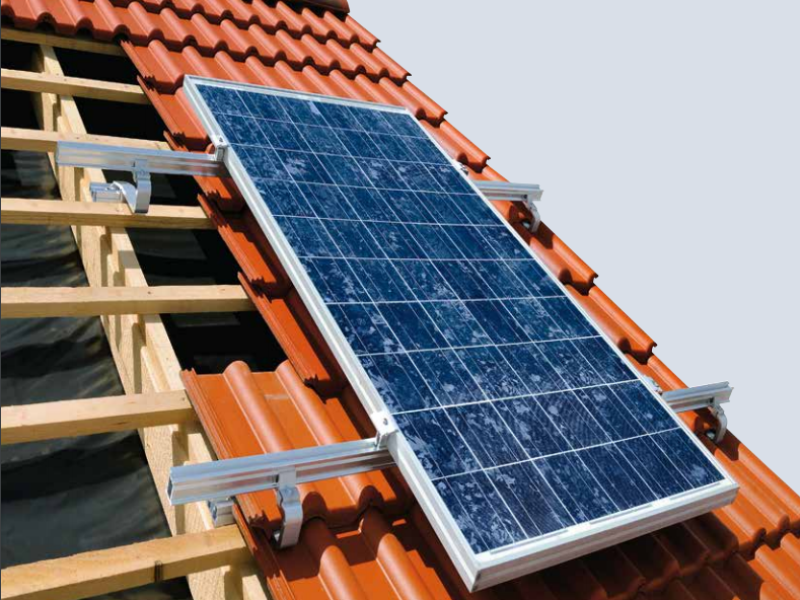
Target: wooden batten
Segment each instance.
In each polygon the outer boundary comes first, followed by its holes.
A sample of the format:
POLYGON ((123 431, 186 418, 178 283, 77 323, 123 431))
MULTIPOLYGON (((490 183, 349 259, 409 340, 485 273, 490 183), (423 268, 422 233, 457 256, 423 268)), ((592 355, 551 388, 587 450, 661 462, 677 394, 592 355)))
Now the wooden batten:
POLYGON ((206 286, 113 287, 105 288, 93 287, 71 288, 27 288, 21 287, 3 288, 0 297, 3 319, 70 317, 90 317, 108 315, 134 315, 191 314, 252 311, 255 307, 240 285, 210 285, 206 286))
POLYGON ((56 48, 60 48, 90 53, 126 57, 125 51, 116 43, 98 42, 94 40, 78 37, 68 37, 39 32, 25 31, 3 26, 0 30, 0 35, 4 41, 12 41, 56 48))
POLYGON ((195 420, 196 416, 185 392, 175 391, 149 394, 49 402, 0 408, 0 441, 5 445, 133 430, 149 427, 187 423, 195 420))
POLYGON ((24 151, 54 153, 58 142, 63 141, 92 143, 106 145, 155 150, 170 150, 169 144, 157 141, 69 132, 59 132, 6 127, 2 127, 0 134, 3 149, 24 151))
POLYGON ((246 562, 250 560, 249 552, 236 525, 199 533, 183 535, 115 548, 9 568, 2 571, 0 593, 1 600, 76 600, 102 595, 246 562))
POLYGON ((49 93, 109 101, 134 104, 149 104, 149 100, 142 89, 137 85, 126 84, 81 78, 54 75, 9 69, 1 69, 0 74, 0 85, 5 89, 39 93, 49 93))
POLYGON ((214 230, 216 227, 199 206, 190 207, 178 206, 151 205, 146 214, 133 214, 126 203, 84 203, 16 198, 3 198, 0 207, 0 217, 5 224, 85 226, 162 229, 214 230))

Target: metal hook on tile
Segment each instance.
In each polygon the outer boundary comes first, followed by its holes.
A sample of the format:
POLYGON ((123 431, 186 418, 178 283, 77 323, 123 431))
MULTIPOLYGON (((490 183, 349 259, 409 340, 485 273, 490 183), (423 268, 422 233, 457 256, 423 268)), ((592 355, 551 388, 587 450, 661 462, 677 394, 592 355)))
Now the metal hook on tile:
POLYGON ((662 397, 676 413, 708 408, 717 421, 717 427, 708 431, 706 435, 716 443, 721 442, 727 432, 728 420, 721 404, 730 402, 733 389, 728 382, 719 383, 663 392, 662 397))
POLYGON ((303 510, 299 490, 297 486, 297 471, 293 469, 279 474, 278 479, 277 496, 279 505, 283 514, 283 521, 280 528, 274 535, 274 540, 278 548, 282 549, 296 545, 299 539, 303 521, 303 510))
POLYGON ((523 184, 500 181, 475 181, 474 183, 480 192, 490 201, 508 200, 513 201, 520 201, 524 203, 527 209, 531 212, 532 218, 530 225, 526 228, 535 233, 541 223, 541 216, 535 203, 541 201, 543 191, 538 184, 523 184))

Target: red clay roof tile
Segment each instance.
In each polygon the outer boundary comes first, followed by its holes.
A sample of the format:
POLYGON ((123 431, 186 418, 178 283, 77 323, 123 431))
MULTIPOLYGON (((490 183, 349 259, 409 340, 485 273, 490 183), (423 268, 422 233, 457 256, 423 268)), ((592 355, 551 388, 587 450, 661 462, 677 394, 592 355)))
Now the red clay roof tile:
MULTIPOLYGON (((800 498, 731 434, 719 447, 708 445, 743 487, 734 505, 605 551, 473 595, 468 594, 425 517, 393 470, 303 487, 307 518, 298 547, 275 553, 266 532, 275 526, 280 515, 272 493, 243 496, 238 514, 248 540, 276 598, 536 598, 542 600, 626 599, 638 596, 719 600, 798 597, 800 498)), ((2 0, 2 15, 28 30, 46 22, 64 35, 87 29, 98 39, 124 38, 123 46, 140 73, 144 89, 165 121, 167 139, 176 147, 204 150, 209 143, 181 90, 184 76, 188 73, 407 106, 452 155, 470 168, 473 178, 503 180, 487 163, 489 157, 444 120, 445 111, 406 79, 408 73, 375 47, 378 40, 349 16, 276 2, 219 0, 2 0)), ((241 280, 290 359, 273 374, 256 374, 236 363, 220 376, 184 375, 188 391, 219 457, 231 457, 372 436, 371 424, 264 237, 230 181, 203 178, 201 202, 242 268, 241 280)), ((533 236, 523 225, 531 216, 520 204, 500 202, 495 205, 639 369, 667 390, 685 386, 652 352, 655 343, 593 284, 597 274, 544 224, 533 236)), ((685 415, 686 422, 701 434, 710 424, 707 413, 685 415)))

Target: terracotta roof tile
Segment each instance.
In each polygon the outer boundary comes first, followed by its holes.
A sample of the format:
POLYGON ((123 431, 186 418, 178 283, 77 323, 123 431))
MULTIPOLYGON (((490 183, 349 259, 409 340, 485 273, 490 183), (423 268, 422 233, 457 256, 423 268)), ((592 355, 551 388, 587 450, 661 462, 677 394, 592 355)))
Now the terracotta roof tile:
MULTIPOLYGON (((273 494, 263 493, 242 497, 237 516, 276 599, 313 598, 536 598, 540 600, 619 600, 637 598, 741 600, 798 598, 800 498, 730 433, 719 447, 708 445, 743 487, 734 505, 642 538, 476 594, 468 594, 425 517, 397 472, 389 471, 302 486, 307 519, 298 547, 276 553, 267 539, 280 518, 273 494)), ((503 180, 487 163, 489 157, 444 120, 445 111, 407 80, 407 72, 376 47, 378 40, 350 17, 327 10, 253 0, 29 0, 2 0, 2 15, 24 29, 47 23, 65 35, 86 29, 99 39, 123 38, 123 47, 139 71, 143 87, 166 124, 166 138, 176 147, 203 150, 209 144, 181 88, 186 73, 406 106, 475 179, 503 180)), ((372 436, 372 426, 258 226, 230 180, 202 178, 200 200, 242 269, 241 281, 290 359, 274 373, 252 374, 243 364, 233 364, 221 375, 184 374, 187 388, 219 457, 234 457, 372 436)), ((544 224, 533 236, 523 225, 531 216, 521 204, 497 202, 500 211, 641 372, 652 377, 666 390, 685 386, 653 353, 654 342, 594 284, 597 274, 544 224)), ((700 434, 711 425, 707 413, 686 414, 683 419, 700 434)))

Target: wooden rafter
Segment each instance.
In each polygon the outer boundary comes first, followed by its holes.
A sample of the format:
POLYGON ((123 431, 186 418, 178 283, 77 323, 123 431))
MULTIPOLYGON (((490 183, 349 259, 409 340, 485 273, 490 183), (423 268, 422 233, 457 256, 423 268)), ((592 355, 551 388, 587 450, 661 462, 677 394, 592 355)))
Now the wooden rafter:
POLYGON ((45 92, 93 99, 135 104, 149 104, 147 97, 139 86, 135 85, 80 78, 53 75, 9 69, 1 69, 0 74, 0 84, 3 89, 15 90, 40 93, 45 92))
POLYGON ((69 557, 9 568, 2 571, 1 600, 76 600, 106 594, 233 565, 250 560, 249 552, 238 530, 234 525, 214 530, 160 539, 113 549, 85 553, 69 557))
POLYGON ((194 207, 151 205, 147 214, 133 214, 126 203, 83 203, 17 198, 3 198, 0 207, 0 217, 4 224, 91 226, 163 229, 212 230, 217 228, 198 205, 194 207))
POLYGON ((41 288, 27 288, 23 287, 3 288, 0 298, 3 319, 66 317, 90 317, 106 315, 123 315, 190 314, 252 311, 255 307, 240 285, 207 285, 202 286, 117 287, 41 288))
POLYGON ((191 422, 197 418, 184 390, 160 393, 50 402, 0 408, 0 441, 5 445, 97 434, 134 430, 142 428, 191 422))

